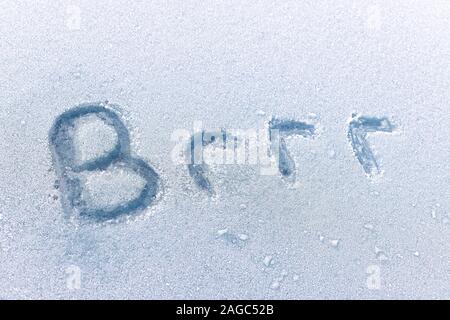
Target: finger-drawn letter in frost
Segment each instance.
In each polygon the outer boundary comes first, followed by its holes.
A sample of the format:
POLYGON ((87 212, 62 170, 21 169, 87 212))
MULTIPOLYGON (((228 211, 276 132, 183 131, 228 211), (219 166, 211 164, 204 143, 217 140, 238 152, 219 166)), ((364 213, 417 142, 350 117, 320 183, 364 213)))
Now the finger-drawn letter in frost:
POLYGON ((357 158, 367 175, 373 176, 381 173, 379 165, 371 149, 367 140, 367 134, 373 132, 393 132, 394 127, 386 117, 378 118, 375 117, 359 116, 354 115, 349 124, 348 132, 348 136, 354 152, 357 158))
POLYGON ((133 213, 150 205, 156 197, 159 187, 159 176, 146 162, 131 155, 130 146, 130 139, 128 130, 115 112, 101 104, 94 103, 78 106, 60 115, 54 123, 49 134, 49 142, 54 164, 60 181, 61 199, 64 209, 70 213, 77 212, 80 216, 98 221, 106 220, 133 213))

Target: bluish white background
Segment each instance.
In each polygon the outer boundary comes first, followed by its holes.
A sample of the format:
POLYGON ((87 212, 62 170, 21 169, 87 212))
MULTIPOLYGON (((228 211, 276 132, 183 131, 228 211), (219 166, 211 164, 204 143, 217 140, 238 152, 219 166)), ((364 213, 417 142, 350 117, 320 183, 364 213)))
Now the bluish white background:
POLYGON ((0 8, 0 298, 279 298, 450 298, 450 11, 449 1, 144 1, 1 1, 0 8), (133 153, 147 161, 161 176, 164 190, 158 203, 129 221, 112 224, 83 224, 64 215, 53 184, 57 178, 50 157, 47 134, 56 116, 82 102, 107 100, 122 107, 121 115, 131 133, 133 153), (175 129, 191 129, 194 121, 202 121, 206 128, 253 128, 270 115, 302 120, 314 117, 323 132, 316 139, 291 138, 287 146, 296 159, 298 183, 293 189, 278 176, 262 177, 255 168, 217 167, 209 173, 218 195, 211 199, 196 188, 184 167, 174 165, 169 157, 174 144, 169 138, 175 129), (369 139, 384 172, 381 178, 367 179, 347 140, 347 124, 352 112, 373 116, 387 116, 397 127, 396 133, 371 135, 369 139), (67 285, 67 269, 74 264, 81 272, 80 288, 72 291, 67 285), (366 284, 370 265, 380 268, 381 287, 372 291, 366 284), (249 237, 234 243, 219 233, 223 230, 249 237), (79 27, 73 19, 79 7, 79 27))

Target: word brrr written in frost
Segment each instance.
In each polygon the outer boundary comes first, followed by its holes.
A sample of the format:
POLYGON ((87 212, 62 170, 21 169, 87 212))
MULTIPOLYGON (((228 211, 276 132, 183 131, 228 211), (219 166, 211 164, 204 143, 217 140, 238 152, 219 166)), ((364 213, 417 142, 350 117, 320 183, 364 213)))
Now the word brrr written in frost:
MULTIPOLYGON (((160 177, 148 163, 140 158, 132 155, 129 132, 123 121, 115 111, 113 106, 100 103, 90 103, 77 106, 61 114, 55 121, 49 133, 49 143, 54 164, 59 179, 62 207, 69 213, 76 212, 80 217, 100 221, 118 218, 140 211, 150 206, 155 200, 160 192, 160 177)), ((295 179, 296 164, 286 142, 286 137, 316 138, 316 128, 315 124, 293 119, 284 119, 272 117, 260 130, 205 130, 198 125, 193 134, 187 130, 176 130, 172 135, 172 140, 177 142, 171 153, 173 163, 184 165, 198 189, 214 195, 214 189, 208 177, 208 164, 259 164, 263 175, 279 175, 284 179, 295 179)), ((367 141, 368 134, 372 132, 393 132, 394 127, 386 117, 381 118, 353 115, 348 127, 348 138, 356 158, 368 176, 378 175, 381 171, 378 163, 367 141)))

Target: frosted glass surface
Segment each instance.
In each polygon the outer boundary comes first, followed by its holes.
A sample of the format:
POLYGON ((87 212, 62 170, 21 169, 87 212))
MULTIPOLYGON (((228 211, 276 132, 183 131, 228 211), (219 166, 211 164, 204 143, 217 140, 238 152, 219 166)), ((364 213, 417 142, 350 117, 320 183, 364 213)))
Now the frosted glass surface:
MULTIPOLYGON (((119 298, 171 299, 426 298, 450 299, 450 1, 191 1, 105 1, 25 1, 1 0, 0 9, 0 298, 119 298), (205 134, 239 130, 278 129, 280 167, 270 174, 250 164, 190 166, 173 162, 174 134, 182 129, 192 134, 200 122, 205 134), (117 116, 125 131, 110 116, 101 113, 81 119, 79 124, 63 128, 72 143, 53 146, 48 136, 56 120, 65 112, 87 104, 100 104, 117 116), (112 153, 118 160, 105 169, 76 173, 76 168, 94 168, 103 154, 106 167, 112 153), (68 197, 68 182, 79 178, 80 194, 68 197), (54 160, 55 149, 61 151, 64 159, 57 164, 54 160)), ((212 157, 217 140, 203 147, 212 157)))

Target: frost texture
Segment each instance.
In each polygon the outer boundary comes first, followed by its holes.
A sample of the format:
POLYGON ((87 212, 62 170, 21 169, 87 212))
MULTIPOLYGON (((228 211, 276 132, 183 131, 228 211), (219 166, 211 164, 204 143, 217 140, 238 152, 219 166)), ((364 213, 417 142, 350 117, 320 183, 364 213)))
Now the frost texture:
MULTIPOLYGON (((106 1, 1 0, 0 5, 1 54, 0 65, 0 298, 53 299, 406 299, 450 299, 450 139, 449 101, 450 1, 245 1, 219 1, 206 5, 202 0, 106 1), (54 183, 65 169, 52 163, 48 135, 55 120, 71 106, 106 99, 123 107, 115 112, 129 131, 132 156, 142 157, 158 174, 161 192, 141 214, 127 213, 109 223, 97 223, 96 218, 68 218, 60 203, 69 203, 62 184, 54 183), (185 165, 174 164, 170 158, 176 143, 170 139, 173 131, 187 130, 181 149, 185 149, 196 122, 202 121, 202 128, 258 129, 273 115, 280 119, 310 122, 317 128, 313 138, 298 136, 284 137, 287 153, 281 168, 285 175, 295 171, 299 184, 291 185, 274 162, 269 173, 252 166, 209 166, 198 179, 207 178, 216 196, 211 197, 196 183, 185 165), (383 174, 368 180, 349 140, 349 116, 354 112, 367 117, 388 117, 396 132, 366 132, 366 142, 383 174), (67 285, 73 270, 81 271, 80 289, 71 290, 67 285), (379 270, 380 289, 367 287, 373 275, 369 270, 379 270), (272 258, 268 267, 263 262, 268 255, 272 258), (226 229, 228 233, 218 236, 217 231, 226 229)), ((127 161, 101 165, 104 170, 72 170, 97 165, 96 161, 115 151, 123 135, 95 114, 80 118, 74 149, 69 145, 61 160, 70 159, 66 182, 78 177, 81 187, 79 199, 90 209, 123 203, 139 195, 147 180, 128 167, 127 161), (98 139, 83 139, 96 130, 98 139)), ((365 148, 355 122, 354 142, 365 148)), ((368 160, 369 168, 377 172, 373 161, 368 160)), ((221 146, 217 140, 207 150, 221 146)))

